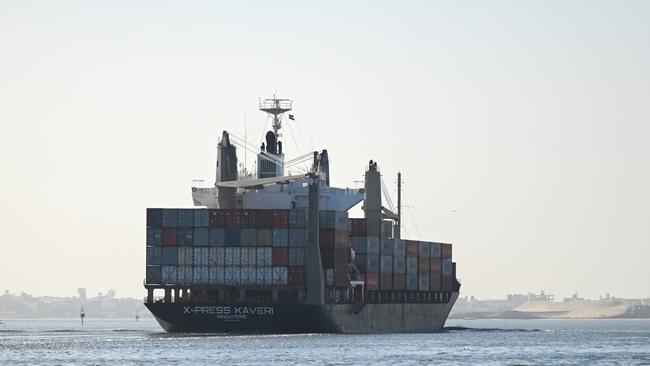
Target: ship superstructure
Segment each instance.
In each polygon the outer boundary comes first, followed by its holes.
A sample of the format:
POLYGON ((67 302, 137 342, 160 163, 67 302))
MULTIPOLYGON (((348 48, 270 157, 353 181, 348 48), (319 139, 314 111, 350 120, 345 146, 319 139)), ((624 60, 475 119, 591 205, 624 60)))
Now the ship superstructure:
POLYGON ((165 330, 172 331, 240 332, 282 333, 291 332, 350 332, 435 331, 441 329, 458 295, 460 285, 456 279, 456 267, 451 258, 451 244, 401 239, 401 176, 398 176, 398 203, 396 211, 383 206, 381 175, 377 163, 371 160, 366 168, 364 188, 339 188, 330 186, 330 164, 327 150, 317 151, 286 161, 281 131, 283 115, 293 109, 292 100, 273 98, 260 101, 260 110, 269 114, 272 124, 258 150, 254 150, 234 134, 224 131, 218 143, 215 185, 209 188, 192 187, 192 197, 197 209, 147 209, 147 277, 144 283, 148 293, 145 303, 165 330), (238 166, 238 148, 256 153, 256 167, 253 175, 238 166), (301 174, 285 174, 289 165, 308 162, 311 166, 301 174), (364 218, 349 218, 346 211, 363 201, 364 218))

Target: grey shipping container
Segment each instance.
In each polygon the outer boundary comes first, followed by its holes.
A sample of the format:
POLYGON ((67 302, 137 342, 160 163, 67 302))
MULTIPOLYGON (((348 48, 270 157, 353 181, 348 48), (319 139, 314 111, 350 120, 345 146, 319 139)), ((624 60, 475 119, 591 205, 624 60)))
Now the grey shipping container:
POLYGON ((380 272, 383 273, 391 273, 393 272, 392 267, 392 259, 393 259, 392 255, 381 255, 381 259, 380 272))
POLYGON ((178 210, 176 209, 163 209, 162 214, 162 226, 165 227, 177 227, 178 225, 178 210))
POLYGON ((240 266, 241 254, 240 248, 236 247, 229 247, 225 248, 225 265, 228 266, 240 266))
POLYGON ((289 246, 294 247, 304 247, 307 239, 307 234, 306 229, 302 228, 289 228, 288 232, 289 238, 289 246))
POLYGON ((445 276, 451 276, 452 274, 452 267, 453 267, 451 259, 443 259, 442 262, 442 275, 445 276))
POLYGON ((193 244, 193 229, 191 228, 179 228, 176 230, 177 234, 177 239, 178 245, 187 246, 192 246, 193 244))
POLYGON ((162 264, 165 265, 177 265, 178 263, 178 252, 176 247, 163 247, 162 250, 162 264))
POLYGON ((304 209, 294 209, 289 211, 289 227, 292 228, 302 228, 306 227, 306 210, 304 209))
POLYGON ((149 265, 157 265, 161 264, 162 256, 162 248, 158 246, 147 246, 146 249, 146 264, 149 265))
POLYGON ((345 211, 321 210, 320 213, 320 217, 319 224, 320 228, 343 230, 347 231, 348 227, 348 213, 345 211))
POLYGON ((402 274, 406 273, 406 257, 404 256, 394 256, 393 259, 393 272, 398 273, 402 274))
POLYGON ((407 273, 406 276, 406 290, 409 291, 417 291, 419 286, 417 273, 407 273))
POLYGON ((379 272, 380 270, 380 259, 379 255, 373 254, 369 254, 366 256, 367 258, 366 272, 379 272))
POLYGON ((430 243, 428 242, 422 242, 422 240, 419 244, 419 257, 430 257, 430 243))
POLYGON ((186 265, 184 266, 180 265, 182 266, 178 266, 178 283, 181 284, 193 284, 193 268, 194 267, 186 265))
POLYGON ((194 228, 193 239, 194 246, 208 246, 209 244, 209 228, 205 227, 194 228))
POLYGON ((380 241, 380 254, 383 255, 393 255, 394 253, 394 239, 382 238, 380 241))
POLYGON ((162 244, 162 228, 156 227, 154 228, 147 228, 146 233, 147 233, 146 238, 146 244, 149 245, 158 245, 158 246, 162 244))
POLYGON ((433 258, 441 258, 441 247, 440 243, 430 243, 430 257, 433 258))
POLYGON ((289 250, 288 261, 290 266, 299 266, 304 265, 304 249, 302 248, 289 248, 289 250))
POLYGON ((406 254, 405 245, 405 241, 401 239, 394 239, 394 253, 392 253, 396 256, 405 256, 406 254))
POLYGON ((225 265, 225 248, 221 247, 216 247, 218 248, 209 248, 208 260, 208 264, 211 266, 221 266, 225 265))
POLYGON ((225 236, 224 229, 222 228, 210 228, 209 231, 209 237, 210 235, 209 242, 210 246, 224 246, 225 244, 225 236))
POLYGON ((257 247, 256 260, 256 265, 259 266, 271 266, 272 262, 272 249, 269 247, 259 247, 258 249, 257 247))
POLYGON ((275 285, 287 285, 288 281, 288 268, 286 267, 272 267, 272 284, 275 285))
POLYGON ((225 246, 236 247, 240 246, 241 244, 241 229, 239 228, 225 228, 224 231, 224 238, 225 246))
POLYGON ((392 221, 388 220, 383 220, 381 226, 381 237, 384 238, 393 238, 393 225, 392 221))
POLYGON ((241 236, 240 240, 241 246, 251 247, 252 246, 256 246, 257 238, 257 230, 254 228, 244 228, 242 229, 241 230, 241 236))
POLYGON ((161 282, 161 266, 159 265, 147 265, 146 268, 146 283, 149 284, 160 284, 161 282))
POLYGON ((224 284, 224 267, 220 266, 212 266, 207 268, 209 268, 209 276, 208 283, 211 284, 221 285, 224 284))
POLYGON ((429 291, 429 287, 430 275, 427 274, 427 275, 418 276, 418 290, 421 291, 429 291))
POLYGON ((208 284, 209 280, 209 267, 205 266, 194 266, 193 269, 193 283, 198 284, 208 284))
POLYGON ((194 225, 194 209, 178 209, 178 227, 193 227, 194 225))
POLYGON ((193 263, 193 247, 178 247, 178 264, 181 265, 192 265, 193 263))
POLYGON ((379 247, 379 238, 375 237, 356 237, 352 236, 354 237, 350 237, 350 242, 351 246, 356 253, 363 254, 380 254, 379 247))
POLYGON ((162 268, 162 283, 165 284, 176 284, 178 283, 177 276, 178 270, 178 266, 174 265, 163 265, 162 268))
POLYGON ((162 209, 152 208, 147 208, 146 213, 147 211, 147 227, 161 227, 162 225, 162 209))
POLYGON ((275 247, 284 247, 288 246, 288 229, 286 228, 274 228, 273 231, 273 244, 271 244, 275 247))
POLYGON ((256 264, 256 247, 242 247, 241 250, 241 261, 240 261, 242 266, 255 266, 256 264))
POLYGON ((197 247, 199 248, 194 248, 194 250, 193 265, 198 266, 204 266, 208 265, 209 257, 209 252, 207 247, 197 247))
POLYGON ((417 274, 418 272, 418 257, 406 257, 406 270, 407 274, 417 274))
POLYGON ((197 227, 208 227, 209 225, 209 210, 207 209, 195 209, 194 212, 194 226, 197 227))
POLYGON ((256 242, 257 246, 271 246, 273 242, 273 230, 270 228, 258 228, 256 231, 256 242))

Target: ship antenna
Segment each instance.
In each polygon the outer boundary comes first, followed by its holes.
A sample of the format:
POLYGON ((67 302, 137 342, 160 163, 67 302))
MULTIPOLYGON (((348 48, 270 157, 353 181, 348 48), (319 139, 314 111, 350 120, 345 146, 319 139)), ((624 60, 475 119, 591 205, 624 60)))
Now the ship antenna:
POLYGON ((282 129, 282 116, 283 114, 292 110, 292 100, 286 99, 277 98, 275 93, 272 98, 268 99, 260 100, 259 105, 259 110, 267 113, 273 116, 273 126, 272 124, 273 131, 276 136, 276 139, 282 135, 278 132, 282 129))

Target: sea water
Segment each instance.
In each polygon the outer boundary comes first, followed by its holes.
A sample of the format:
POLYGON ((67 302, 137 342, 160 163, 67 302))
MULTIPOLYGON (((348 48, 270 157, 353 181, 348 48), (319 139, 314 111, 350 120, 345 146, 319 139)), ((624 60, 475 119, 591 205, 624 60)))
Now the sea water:
POLYGON ((166 334, 152 319, 132 319, 112 320, 87 318, 83 326, 76 320, 5 320, 0 326, 0 364, 13 365, 274 365, 422 365, 433 364, 456 365, 615 365, 650 365, 650 320, 619 319, 615 320, 448 320, 444 332, 420 334, 371 334, 349 335, 332 334, 272 335, 166 334))

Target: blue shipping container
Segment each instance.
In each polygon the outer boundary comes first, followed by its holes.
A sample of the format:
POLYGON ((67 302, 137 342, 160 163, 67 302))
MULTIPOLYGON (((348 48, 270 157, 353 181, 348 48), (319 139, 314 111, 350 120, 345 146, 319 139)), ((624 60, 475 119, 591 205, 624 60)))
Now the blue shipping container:
POLYGON ((160 284, 161 282, 161 266, 157 265, 148 265, 146 268, 146 283, 149 284, 160 284))
POLYGON ((156 208, 148 208, 147 211, 147 227, 162 227, 162 209, 156 208))
POLYGON ((366 268, 367 272, 379 272, 380 270, 380 256, 375 254, 370 254, 366 256, 367 260, 367 263, 366 268))
POLYGON ((163 209, 162 212, 162 226, 165 227, 177 227, 178 225, 178 213, 177 209, 163 209))
POLYGON ((272 246, 277 247, 284 247, 288 246, 288 229, 284 228, 276 228, 274 229, 273 230, 273 241, 272 246))
POLYGON ((161 245, 162 243, 162 228, 147 228, 146 243, 148 245, 161 245))
POLYGON ((208 246, 209 244, 209 231, 207 227, 198 227, 200 228, 195 228, 193 234, 193 240, 194 246, 208 246))
POLYGON ((430 257, 430 251, 431 253, 430 247, 430 243, 428 242, 422 242, 422 240, 419 244, 419 257, 430 257))
POLYGON ((409 291, 417 291, 419 286, 417 273, 408 273, 406 276, 406 290, 409 291))
POLYGON ((181 227, 193 227, 194 225, 194 210, 192 209, 178 209, 178 226, 181 227))
POLYGON ((239 228, 225 228, 224 231, 224 242, 225 246, 232 247, 239 247, 241 242, 241 229, 239 228))
POLYGON ((210 235, 209 242, 210 246, 224 246, 225 244, 225 232, 223 228, 210 228, 209 231, 209 237, 210 235))
POLYGON ((161 256, 162 254, 161 247, 157 246, 147 246, 146 249, 146 264, 149 265, 157 265, 161 264, 161 256))
POLYGON ((380 254, 385 255, 393 255, 394 253, 394 239, 382 238, 380 242, 381 242, 380 247, 380 254))
POLYGON ((435 258, 440 258, 441 256, 441 247, 440 243, 431 243, 430 246, 430 257, 435 258))
POLYGON ((289 242, 289 246, 294 247, 304 247, 307 239, 307 233, 306 229, 302 228, 289 228, 288 232, 289 238, 288 237, 289 242))
POLYGON ((397 256, 405 256, 406 254, 405 247, 406 249, 405 241, 400 239, 395 239, 394 242, 394 255, 397 256))
POLYGON ((162 247, 162 264, 165 265, 177 265, 178 263, 178 255, 177 248, 175 247, 162 247))
POLYGON ((207 209, 195 209, 194 212, 194 226, 197 227, 208 227, 209 225, 209 210, 207 209))
POLYGON ((289 227, 292 228, 302 228, 306 227, 306 210, 304 209, 295 209, 289 211, 289 227))
POLYGON ((254 228, 245 228, 241 229, 241 236, 240 241, 242 246, 248 246, 248 247, 257 245, 256 244, 257 238, 257 230, 254 228))

